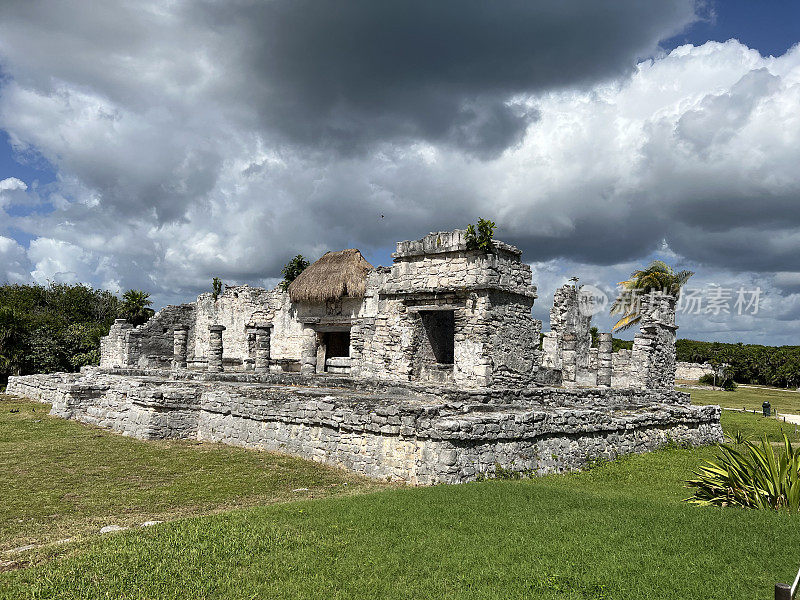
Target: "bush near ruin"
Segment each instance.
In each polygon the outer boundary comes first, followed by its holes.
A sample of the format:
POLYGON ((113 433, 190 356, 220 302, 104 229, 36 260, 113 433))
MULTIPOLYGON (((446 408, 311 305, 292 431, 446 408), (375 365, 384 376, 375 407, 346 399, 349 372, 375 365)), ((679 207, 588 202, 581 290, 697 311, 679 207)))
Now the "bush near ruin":
POLYGON ((52 283, 48 286, 8 284, 0 287, 0 385, 5 385, 9 375, 21 374, 77 371, 83 366, 99 363, 100 338, 108 334, 109 328, 119 311, 120 302, 113 293, 80 284, 74 285, 52 283))

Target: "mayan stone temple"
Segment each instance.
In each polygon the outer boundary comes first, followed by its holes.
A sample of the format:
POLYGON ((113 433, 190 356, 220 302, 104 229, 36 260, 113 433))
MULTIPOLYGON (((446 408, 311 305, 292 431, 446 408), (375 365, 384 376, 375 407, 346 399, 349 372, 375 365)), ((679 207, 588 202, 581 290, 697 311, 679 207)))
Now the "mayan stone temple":
POLYGON ((695 445, 721 441, 718 406, 691 406, 688 394, 675 391, 675 298, 655 293, 643 299, 641 327, 631 351, 612 353, 611 334, 600 334, 596 349, 591 345, 590 318, 580 308, 582 296, 578 284, 567 284, 556 292, 551 313, 551 331, 541 336, 541 323, 530 316, 537 290, 519 249, 495 240, 491 252, 469 249, 462 229, 398 243, 391 267, 372 267, 356 249, 328 253, 310 266, 285 291, 230 285, 217 297, 204 293, 193 303, 166 307, 140 328, 118 320, 103 340, 100 367, 84 368, 81 373, 11 377, 7 392, 52 403, 55 415, 101 426, 140 438, 189 438, 290 453, 376 477, 422 484, 463 482, 494 474, 498 468, 534 475, 577 469, 593 460, 653 449, 671 441, 695 445))

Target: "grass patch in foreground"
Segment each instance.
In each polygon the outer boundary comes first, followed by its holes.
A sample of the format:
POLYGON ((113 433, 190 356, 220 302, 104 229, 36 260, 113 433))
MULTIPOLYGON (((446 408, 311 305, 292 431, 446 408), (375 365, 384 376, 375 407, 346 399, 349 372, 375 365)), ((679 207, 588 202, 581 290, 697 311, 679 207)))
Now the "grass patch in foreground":
POLYGON ((706 390, 699 390, 695 389, 683 390, 690 392, 692 403, 698 405, 717 404, 722 407, 753 410, 760 414, 762 410, 762 404, 766 399, 779 413, 800 414, 800 393, 776 388, 753 388, 740 386, 735 391, 706 390))
MULTIPOLYGON (((715 455, 714 448, 686 449, 672 448, 604 464, 588 472, 519 481, 494 481, 465 485, 393 490, 375 494, 281 504, 174 522, 142 531, 128 532, 73 545, 70 557, 31 568, 0 574, 0 598, 226 598, 406 598, 683 599, 719 600, 769 598, 775 581, 790 581, 800 561, 800 519, 783 513, 737 509, 700 508, 681 501, 691 493, 683 484, 700 462, 715 455)), ((750 416, 722 414, 725 426, 748 427, 755 433, 773 423, 750 416)))
POLYGON ((380 488, 381 484, 343 471, 285 455, 241 449, 223 445, 184 441, 141 441, 90 426, 49 416, 50 405, 0 396, 0 550, 28 544, 52 541, 98 530, 105 525, 134 526, 148 520, 167 520, 231 508, 335 494, 346 494, 380 488), (300 487, 309 491, 292 492, 300 487))

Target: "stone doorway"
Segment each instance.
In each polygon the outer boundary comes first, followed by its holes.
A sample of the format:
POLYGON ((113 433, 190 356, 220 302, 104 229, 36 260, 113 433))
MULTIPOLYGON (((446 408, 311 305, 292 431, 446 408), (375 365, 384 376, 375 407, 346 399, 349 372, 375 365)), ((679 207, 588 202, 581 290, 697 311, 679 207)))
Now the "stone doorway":
POLYGON ((326 347, 326 358, 346 357, 350 356, 350 331, 332 331, 323 333, 323 342, 326 347))
POLYGON ((317 360, 317 372, 323 372, 341 374, 348 374, 351 368, 350 349, 350 330, 318 331, 318 337, 317 360))

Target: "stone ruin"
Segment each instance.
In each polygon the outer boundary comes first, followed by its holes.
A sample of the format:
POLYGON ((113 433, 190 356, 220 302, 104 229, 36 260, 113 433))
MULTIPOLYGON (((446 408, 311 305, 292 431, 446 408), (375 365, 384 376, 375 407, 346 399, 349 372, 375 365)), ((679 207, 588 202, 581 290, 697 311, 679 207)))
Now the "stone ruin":
POLYGON ((493 474, 498 468, 534 475, 576 469, 595 459, 649 450, 671 441, 700 445, 720 441, 719 408, 691 406, 688 394, 675 391, 675 299, 660 293, 643 298, 641 328, 629 353, 612 353, 610 333, 600 333, 598 348, 592 348, 589 317, 581 307, 581 287, 571 282, 555 292, 550 332, 541 335, 541 322, 532 318, 531 309, 537 296, 530 269, 514 246, 495 240, 492 252, 468 249, 464 230, 456 230, 398 243, 391 268, 374 268, 355 250, 327 253, 284 290, 229 285, 221 295, 201 294, 194 303, 166 307, 139 328, 118 319, 101 343, 101 364, 78 373, 11 377, 7 392, 54 404, 51 412, 141 438, 192 438, 290 453, 372 476, 422 484, 462 482, 493 474))

